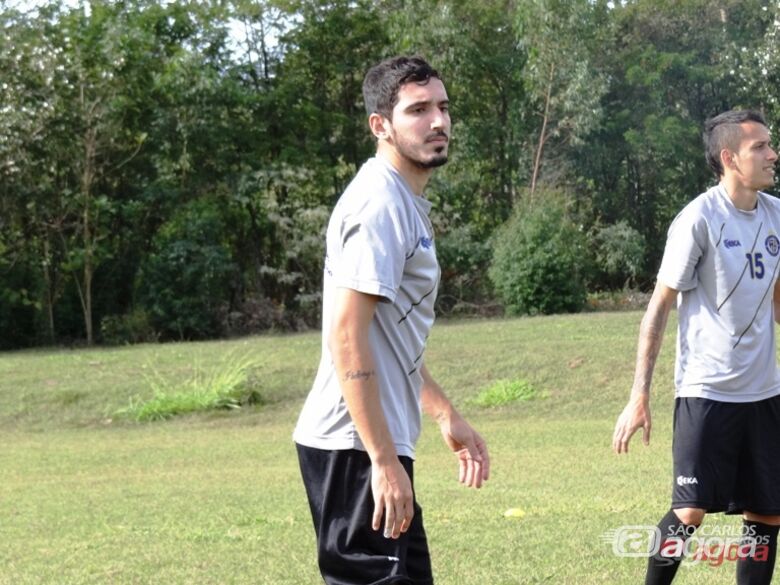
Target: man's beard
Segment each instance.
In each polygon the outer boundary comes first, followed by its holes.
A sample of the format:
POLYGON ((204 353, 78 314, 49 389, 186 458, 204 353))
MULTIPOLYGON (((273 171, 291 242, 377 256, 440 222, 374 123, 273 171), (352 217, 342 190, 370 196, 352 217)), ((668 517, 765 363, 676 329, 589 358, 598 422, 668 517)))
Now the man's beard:
POLYGON ((419 167, 423 169, 429 169, 436 168, 442 166, 448 162, 448 154, 439 154, 431 159, 427 161, 412 161, 419 167))
POLYGON ((396 147, 399 153, 408 161, 421 169, 430 169, 442 166, 448 162, 448 155, 446 152, 446 146, 439 147, 437 154, 427 160, 422 160, 416 157, 406 148, 401 144, 397 144, 396 147))

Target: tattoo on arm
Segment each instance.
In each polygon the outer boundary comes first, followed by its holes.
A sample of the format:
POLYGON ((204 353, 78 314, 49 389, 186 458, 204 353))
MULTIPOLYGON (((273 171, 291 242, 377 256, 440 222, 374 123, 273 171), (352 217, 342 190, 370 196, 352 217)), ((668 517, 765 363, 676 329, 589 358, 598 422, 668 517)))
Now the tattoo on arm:
POLYGON ((641 326, 642 341, 639 346, 636 374, 636 381, 640 390, 645 394, 649 393, 654 368, 661 346, 669 312, 659 308, 646 316, 641 326))
POLYGON ((375 375, 375 371, 373 370, 368 371, 359 369, 357 370, 347 370, 346 375, 345 373, 344 381, 358 380, 362 380, 364 381, 375 375))

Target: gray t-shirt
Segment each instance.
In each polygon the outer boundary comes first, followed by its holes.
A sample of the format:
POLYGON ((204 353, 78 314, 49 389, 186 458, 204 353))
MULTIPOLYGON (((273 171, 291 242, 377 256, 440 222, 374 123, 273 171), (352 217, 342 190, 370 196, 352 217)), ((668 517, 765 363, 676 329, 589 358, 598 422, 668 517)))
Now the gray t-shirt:
POLYGON ((734 206, 722 185, 718 185, 699 196, 684 208, 670 226, 658 281, 681 292, 678 296, 678 328, 675 382, 677 397, 700 397, 726 402, 748 402, 761 400, 780 394, 780 376, 777 370, 774 327, 773 292, 780 262, 780 200, 759 192, 757 208, 751 211, 740 210, 734 206))
POLYGON ((347 288, 382 297, 383 302, 378 303, 369 334, 383 411, 398 454, 412 457, 421 426, 420 392, 422 381, 420 371, 425 344, 434 319, 434 305, 440 272, 436 256, 431 223, 428 217, 431 203, 414 194, 406 182, 390 163, 378 155, 364 164, 335 206, 328 226, 323 290, 322 355, 317 374, 294 431, 293 438, 300 445, 329 450, 364 449, 346 406, 327 344, 330 329, 335 288, 347 288))

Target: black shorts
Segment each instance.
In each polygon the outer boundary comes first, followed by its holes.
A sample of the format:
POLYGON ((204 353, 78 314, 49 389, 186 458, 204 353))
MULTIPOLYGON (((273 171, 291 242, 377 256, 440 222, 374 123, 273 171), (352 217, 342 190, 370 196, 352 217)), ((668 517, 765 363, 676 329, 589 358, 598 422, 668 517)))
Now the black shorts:
POLYGON ((709 512, 740 513, 744 511, 767 515, 780 515, 780 395, 763 401, 744 403, 729 403, 700 398, 679 398, 675 401, 673 450, 674 468, 672 508, 702 508, 709 512))
MULTIPOLYGON (((383 526, 375 532, 371 525, 374 507, 371 485, 371 463, 367 453, 357 450, 321 450, 296 444, 300 466, 312 514, 317 541, 318 561, 321 574, 328 585, 432 585, 433 581, 429 552, 423 524, 422 511, 415 499, 413 520, 408 530, 397 539, 383 538, 383 526)), ((407 456, 399 459, 413 482, 413 460, 407 456)))

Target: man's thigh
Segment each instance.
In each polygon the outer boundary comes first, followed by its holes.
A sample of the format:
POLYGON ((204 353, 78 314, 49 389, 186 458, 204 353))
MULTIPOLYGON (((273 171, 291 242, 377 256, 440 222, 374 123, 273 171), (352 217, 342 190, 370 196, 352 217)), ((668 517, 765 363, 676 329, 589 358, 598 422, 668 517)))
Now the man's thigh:
MULTIPOLYGON (((374 531, 371 526, 374 505, 371 489, 371 464, 367 453, 357 450, 327 451, 297 445, 299 460, 317 537, 318 559, 321 574, 328 585, 379 585, 392 584, 429 585, 433 583, 428 547, 422 519, 422 511, 415 500, 415 515, 408 531, 396 539, 384 538, 382 530, 374 531)), ((410 458, 400 457, 401 462, 413 481, 413 464, 410 458)))
POLYGON ((751 404, 747 435, 740 462, 738 475, 739 483, 732 512, 748 511, 767 516, 780 515, 780 396, 752 403, 751 404))
POLYGON ((720 402, 702 398, 678 398, 675 402, 673 452, 674 466, 672 508, 700 508, 710 512, 720 512, 728 510, 733 503, 739 479, 739 464, 747 429, 748 409, 746 404, 720 402))

